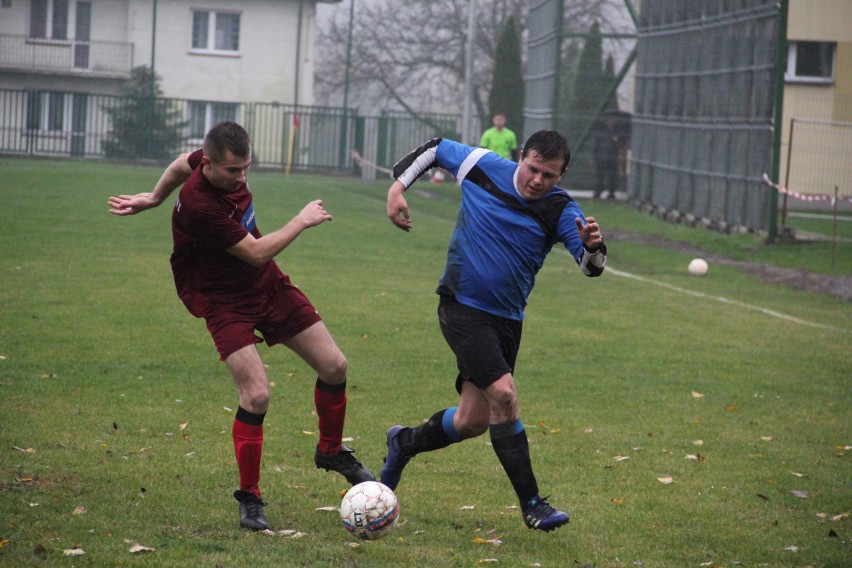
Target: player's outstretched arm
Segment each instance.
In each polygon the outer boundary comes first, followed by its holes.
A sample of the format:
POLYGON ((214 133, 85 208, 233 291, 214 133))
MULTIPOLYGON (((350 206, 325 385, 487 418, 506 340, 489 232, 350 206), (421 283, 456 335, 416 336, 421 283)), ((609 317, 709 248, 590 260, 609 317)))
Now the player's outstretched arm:
POLYGON ((404 196, 405 187, 401 182, 397 180, 389 187, 387 202, 387 214, 393 224, 407 232, 411 231, 412 225, 406 200, 404 196))
POLYGON ((289 222, 278 230, 258 238, 249 233, 235 245, 227 249, 229 253, 254 266, 260 267, 273 258, 288 246, 306 229, 320 224, 326 221, 332 221, 333 217, 324 208, 322 200, 317 199, 309 203, 289 222))
POLYGON ((108 202, 110 213, 120 216, 133 215, 145 210, 159 206, 173 191, 187 180, 192 172, 187 159, 189 154, 182 154, 168 166, 157 183, 153 192, 146 192, 133 195, 122 195, 109 197, 108 202))

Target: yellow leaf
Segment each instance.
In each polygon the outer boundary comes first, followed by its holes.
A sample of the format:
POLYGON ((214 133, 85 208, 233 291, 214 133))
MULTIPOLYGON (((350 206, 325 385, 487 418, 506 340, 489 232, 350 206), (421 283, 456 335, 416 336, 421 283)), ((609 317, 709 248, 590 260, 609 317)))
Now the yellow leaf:
POLYGON ((16 446, 12 446, 13 449, 20 451, 24 453, 27 453, 31 454, 36 452, 33 448, 21 448, 16 446))
POLYGON ((767 442, 772 441, 773 438, 770 436, 761 436, 761 440, 767 442))
POLYGON ((310 436, 314 436, 315 434, 315 432, 304 430, 301 432, 305 435, 310 436))
POLYGON ((0 550, 11 542, 7 539, 3 539, 1 540, 0 541, 0 550))
POLYGON ((696 446, 702 446, 704 442, 702 441, 704 440, 697 439, 692 441, 692 444, 696 446))
POLYGON ((672 483, 673 482, 673 478, 669 476, 663 476, 661 477, 657 477, 657 480, 661 483, 667 485, 672 483))
POLYGON ((85 552, 82 548, 76 547, 71 549, 67 549, 63 551, 64 555, 69 556, 80 556, 85 554, 85 552))
POLYGON ((188 425, 188 421, 184 422, 179 425, 179 430, 183 431, 188 425))
POLYGON ((704 396, 704 394, 694 391, 691 392, 692 397, 696 399, 703 398, 704 396))
POLYGON ((147 552, 151 552, 155 551, 155 549, 151 547, 144 546, 140 544, 136 543, 129 550, 130 553, 147 552))
POLYGON ((618 505, 623 504, 624 502, 624 500, 620 498, 613 498, 612 500, 611 498, 611 503, 618 505))
POLYGON ((727 407, 726 405, 726 411, 731 412, 735 410, 736 410, 736 406, 732 405, 728 405, 727 407))

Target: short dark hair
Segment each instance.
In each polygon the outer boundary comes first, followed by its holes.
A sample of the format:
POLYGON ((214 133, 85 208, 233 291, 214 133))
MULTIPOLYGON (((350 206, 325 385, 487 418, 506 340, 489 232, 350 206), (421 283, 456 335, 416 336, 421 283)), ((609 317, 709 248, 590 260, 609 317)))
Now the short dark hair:
POLYGON ((224 159, 226 151, 230 151, 236 158, 248 158, 251 151, 251 140, 246 130, 240 125, 234 122, 228 121, 218 123, 210 129, 205 137, 203 148, 204 153, 211 161, 216 163, 220 162, 224 159))
POLYGON ((529 151, 534 151, 542 158, 546 160, 559 159, 563 160, 562 173, 567 168, 571 155, 566 138, 554 130, 540 130, 531 135, 523 146, 522 152, 522 156, 526 156, 529 151))

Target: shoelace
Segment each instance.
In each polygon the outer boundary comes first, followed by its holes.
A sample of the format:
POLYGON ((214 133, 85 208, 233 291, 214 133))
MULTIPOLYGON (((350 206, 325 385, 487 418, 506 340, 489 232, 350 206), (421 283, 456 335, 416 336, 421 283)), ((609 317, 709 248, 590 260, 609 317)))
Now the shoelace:
POLYGON ((555 512, 555 508, 549 505, 546 500, 549 496, 538 499, 532 507, 528 508, 525 512, 527 516, 529 516, 541 519, 546 517, 555 512))
POLYGON ((267 504, 257 499, 251 499, 243 502, 246 508, 247 516, 251 518, 255 518, 261 513, 260 508, 267 504))

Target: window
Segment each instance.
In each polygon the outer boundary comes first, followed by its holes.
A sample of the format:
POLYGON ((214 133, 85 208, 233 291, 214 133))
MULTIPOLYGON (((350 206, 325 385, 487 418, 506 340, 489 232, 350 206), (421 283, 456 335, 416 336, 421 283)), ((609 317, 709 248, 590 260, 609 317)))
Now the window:
POLYGON ((239 38, 240 14, 204 11, 193 11, 192 26, 192 49, 198 50, 235 52, 239 52, 239 38))
POLYGON ((789 44, 785 79, 790 82, 831 83, 834 79, 834 56, 836 48, 836 42, 796 41, 789 44))
POLYGON ((225 121, 237 121, 237 104, 233 103, 224 103, 197 101, 189 101, 189 138, 192 140, 203 140, 208 130, 217 123, 225 121))
POLYGON ((32 130, 41 130, 58 132, 62 132, 65 128, 65 94, 59 93, 29 92, 27 98, 27 129, 32 130))
POLYGON ((69 25, 69 0, 32 0, 30 6, 30 38, 47 38, 59 40, 67 40, 69 25))

